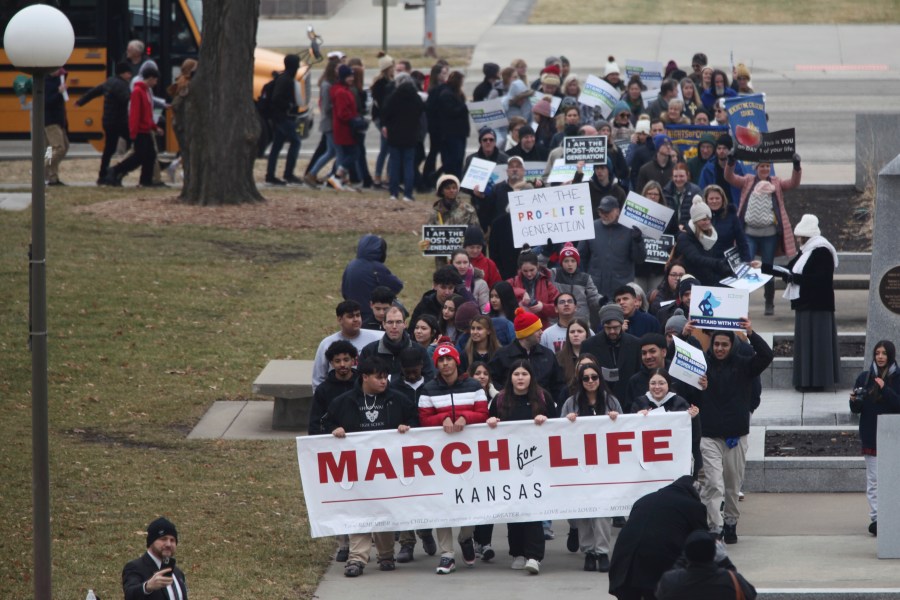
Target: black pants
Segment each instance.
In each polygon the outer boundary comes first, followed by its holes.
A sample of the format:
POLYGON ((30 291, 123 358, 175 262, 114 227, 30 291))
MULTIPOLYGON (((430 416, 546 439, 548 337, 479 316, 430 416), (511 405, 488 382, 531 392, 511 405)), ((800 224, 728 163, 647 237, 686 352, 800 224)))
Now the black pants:
POLYGON ((535 559, 541 562, 544 558, 545 542, 542 523, 538 522, 512 523, 508 523, 507 527, 508 531, 508 536, 509 552, 512 557, 523 556, 527 559, 535 559))
POLYGON ((487 524, 485 525, 476 525, 474 529, 473 538, 476 543, 483 545, 490 545, 492 542, 492 536, 494 525, 492 524, 487 524))
POLYGON ((146 186, 152 185, 153 181, 153 168, 156 157, 156 150, 155 145, 150 133, 138 133, 134 141, 134 153, 111 169, 116 176, 123 176, 140 167, 141 169, 140 180, 140 184, 146 186))
POLYGON ((615 594, 618 600, 656 600, 656 597, 653 591, 628 587, 617 590, 615 594))
POLYGON ((126 141, 126 148, 130 148, 131 142, 128 124, 124 124, 111 126, 104 126, 105 143, 100 165, 98 179, 103 179, 106 175, 112 157, 115 153, 120 138, 126 141))

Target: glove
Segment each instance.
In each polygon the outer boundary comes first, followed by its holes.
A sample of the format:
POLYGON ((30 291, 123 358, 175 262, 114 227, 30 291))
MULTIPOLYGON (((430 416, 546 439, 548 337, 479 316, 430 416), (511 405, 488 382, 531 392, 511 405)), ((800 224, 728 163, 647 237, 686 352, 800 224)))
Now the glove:
POLYGON ((740 440, 740 437, 730 437, 725 440, 726 446, 730 449, 731 449, 735 448, 738 444, 740 440))
POLYGON ((793 168, 796 172, 801 170, 801 158, 799 154, 798 153, 794 153, 793 158, 793 168))
POLYGON ((794 275, 795 274, 792 273, 788 274, 781 274, 781 277, 783 281, 787 284, 794 283, 794 275))
POLYGON ((636 241, 641 239, 643 235, 641 230, 636 226, 632 226, 632 239, 636 241))
POLYGON ((727 164, 733 167, 736 163, 736 159, 732 149, 727 156, 727 164))

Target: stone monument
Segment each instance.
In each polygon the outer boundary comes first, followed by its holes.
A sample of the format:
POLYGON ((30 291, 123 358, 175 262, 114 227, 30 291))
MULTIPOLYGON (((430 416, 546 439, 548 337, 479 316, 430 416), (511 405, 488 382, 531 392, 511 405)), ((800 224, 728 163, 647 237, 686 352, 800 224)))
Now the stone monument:
POLYGON ((900 558, 900 462, 894 460, 900 453, 900 415, 879 415, 877 429, 878 451, 879 456, 878 467, 878 530, 877 555, 879 559, 900 558))
POLYGON ((879 340, 886 339, 900 344, 900 238, 897 234, 897 228, 900 223, 900 154, 883 168, 878 175, 874 216, 871 268, 865 358, 865 365, 870 364, 874 346, 879 340))

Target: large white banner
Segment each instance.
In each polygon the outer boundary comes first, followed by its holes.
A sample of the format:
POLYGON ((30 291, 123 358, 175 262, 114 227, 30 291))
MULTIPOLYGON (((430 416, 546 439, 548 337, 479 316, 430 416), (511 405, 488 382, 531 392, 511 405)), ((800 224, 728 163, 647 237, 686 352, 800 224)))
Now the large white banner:
POLYGON ((510 191, 508 195, 514 247, 520 248, 526 243, 532 246, 546 245, 548 238, 557 243, 595 238, 588 182, 573 185, 539 188, 530 190, 510 191))
POLYGON ((660 204, 630 190, 627 196, 619 217, 619 223, 627 227, 637 226, 642 231, 643 235, 655 239, 661 238, 675 211, 664 204, 660 204))
POLYGON ((636 500, 691 472, 691 423, 686 411, 647 415, 620 415, 615 422, 606 417, 579 417, 575 422, 555 418, 539 426, 530 421, 500 422, 495 430, 483 425, 466 426, 463 432, 448 434, 438 427, 412 429, 404 434, 392 431, 350 433, 342 440, 329 435, 296 437, 302 485, 313 537, 374 531, 390 531, 496 523, 627 515, 636 500))
POLYGON ((721 287, 694 286, 691 290, 691 300, 689 310, 689 318, 695 327, 707 329, 743 330, 740 320, 749 316, 749 291, 745 289, 740 289, 721 287))

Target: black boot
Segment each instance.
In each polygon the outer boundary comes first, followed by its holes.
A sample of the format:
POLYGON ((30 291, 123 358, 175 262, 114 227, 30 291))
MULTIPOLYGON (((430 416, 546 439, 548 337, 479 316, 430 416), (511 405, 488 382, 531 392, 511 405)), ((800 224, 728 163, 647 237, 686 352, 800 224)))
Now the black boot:
POLYGON ((765 312, 763 313, 767 316, 771 316, 774 315, 774 298, 775 286, 774 279, 770 279, 764 286, 765 312))

